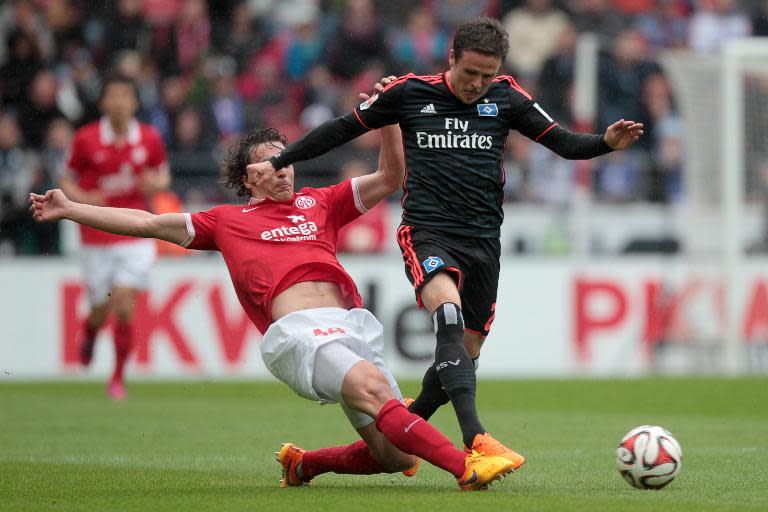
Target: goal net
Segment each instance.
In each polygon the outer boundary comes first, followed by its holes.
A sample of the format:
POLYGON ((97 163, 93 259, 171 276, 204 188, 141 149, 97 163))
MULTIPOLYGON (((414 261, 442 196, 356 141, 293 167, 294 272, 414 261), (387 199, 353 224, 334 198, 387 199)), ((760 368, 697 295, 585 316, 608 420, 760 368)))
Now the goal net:
POLYGON ((765 278, 759 258, 768 251, 768 41, 764 37, 728 41, 720 54, 705 56, 684 52, 669 52, 662 56, 661 63, 674 91, 674 95, 685 126, 684 179, 686 193, 680 216, 680 233, 687 260, 711 263, 720 284, 723 322, 720 331, 720 366, 728 372, 742 372, 761 358, 751 352, 757 347, 768 347, 768 311, 762 313, 758 297, 765 278))

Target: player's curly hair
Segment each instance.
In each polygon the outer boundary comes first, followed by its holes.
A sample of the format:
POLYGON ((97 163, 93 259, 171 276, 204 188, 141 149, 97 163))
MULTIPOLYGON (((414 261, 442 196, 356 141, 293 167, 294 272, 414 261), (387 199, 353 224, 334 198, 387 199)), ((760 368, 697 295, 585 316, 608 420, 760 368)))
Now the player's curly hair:
POLYGON ((459 26, 454 35, 452 46, 456 60, 460 59, 463 51, 473 51, 485 55, 497 57, 504 59, 509 51, 509 36, 498 20, 488 17, 478 17, 459 26))
POLYGON ((246 168, 248 164, 252 163, 253 152, 257 145, 268 143, 280 143, 284 146, 287 146, 287 138, 274 128, 267 128, 263 129, 254 129, 247 135, 243 137, 229 148, 229 156, 221 162, 221 171, 224 185, 229 189, 234 190, 238 197, 243 197, 251 195, 242 181, 242 177, 246 175, 246 168))

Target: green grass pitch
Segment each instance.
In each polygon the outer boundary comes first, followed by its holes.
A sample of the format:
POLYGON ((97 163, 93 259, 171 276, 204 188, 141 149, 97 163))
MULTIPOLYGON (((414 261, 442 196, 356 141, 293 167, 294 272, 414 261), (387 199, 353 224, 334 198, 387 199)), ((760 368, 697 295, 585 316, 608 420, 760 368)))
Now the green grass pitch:
MULTIPOLYGON (((660 511, 768 510, 768 379, 655 378, 638 380, 535 380, 479 382, 479 408, 483 422, 493 434, 527 456, 528 462, 521 470, 482 493, 461 493, 450 475, 426 464, 413 479, 398 475, 356 476, 320 475, 309 488, 279 489, 279 469, 273 454, 284 440, 309 448, 352 442, 356 437, 337 406, 319 406, 295 396, 281 384, 248 382, 224 383, 131 383, 127 402, 111 403, 105 396, 103 385, 89 382, 0 383, 0 511, 12 510, 317 511, 463 511, 477 510, 660 511), (684 451, 683 471, 674 482, 660 492, 630 489, 615 470, 614 453, 618 441, 631 427, 647 423, 663 425, 679 439, 684 451)), ((451 408, 442 409, 433 420, 454 441, 461 439, 451 408)), ((416 382, 403 383, 406 394, 416 393, 416 382)))

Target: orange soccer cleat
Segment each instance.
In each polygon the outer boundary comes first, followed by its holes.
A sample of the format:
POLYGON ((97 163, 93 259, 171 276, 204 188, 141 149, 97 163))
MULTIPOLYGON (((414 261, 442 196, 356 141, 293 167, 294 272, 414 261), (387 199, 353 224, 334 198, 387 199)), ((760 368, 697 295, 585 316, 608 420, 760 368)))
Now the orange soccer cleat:
POLYGON ((504 457, 496 456, 485 456, 473 451, 466 456, 465 463, 465 473, 458 479, 458 484, 462 490, 466 491, 475 490, 485 490, 494 481, 501 479, 514 470, 513 463, 504 457))
POLYGON ((505 458, 511 462, 513 471, 519 469, 525 462, 524 456, 508 448, 487 433, 475 435, 471 449, 465 446, 464 448, 467 453, 476 452, 484 456, 497 456, 505 458))
POLYGON ((309 485, 309 481, 302 480, 296 473, 296 469, 302 462, 305 450, 291 443, 284 443, 279 452, 275 452, 278 461, 282 467, 282 479, 279 481, 280 487, 299 486, 309 485))

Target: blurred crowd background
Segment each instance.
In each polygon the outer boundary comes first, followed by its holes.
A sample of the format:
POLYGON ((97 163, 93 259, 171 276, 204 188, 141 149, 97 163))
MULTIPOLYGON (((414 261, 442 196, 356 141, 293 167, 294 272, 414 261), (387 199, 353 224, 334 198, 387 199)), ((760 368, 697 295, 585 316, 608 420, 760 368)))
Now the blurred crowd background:
MULTIPOLYGON (((357 94, 368 90, 384 74, 433 74, 446 70, 451 33, 459 23, 481 14, 498 17, 510 33, 511 50, 503 65, 561 125, 573 127, 572 96, 575 43, 580 32, 599 34, 598 109, 594 129, 600 131, 620 117, 644 122, 648 130, 635 149, 601 158, 591 173, 590 186, 595 202, 673 204, 682 200, 687 190, 681 174, 683 123, 676 110, 675 99, 657 61, 660 50, 683 47, 699 53, 715 53, 726 39, 751 35, 768 36, 768 0, 236 0, 5 0, 0 7, 0 252, 6 254, 58 254, 60 249, 58 226, 34 226, 26 212, 26 193, 54 187, 75 129, 99 117, 97 102, 101 77, 114 69, 135 78, 140 95, 140 119, 157 127, 166 142, 173 178, 173 188, 186 210, 195 211, 216 202, 233 200, 219 183, 218 162, 233 140, 257 126, 275 126, 292 140, 326 120, 349 111, 358 103, 357 94)), ((511 202, 568 204, 578 178, 575 166, 514 132, 508 141, 506 199, 511 202)), ((325 185, 376 168, 379 137, 374 131, 324 157, 297 166, 297 187, 325 185)), ((386 237, 389 227, 378 229, 386 237)))

